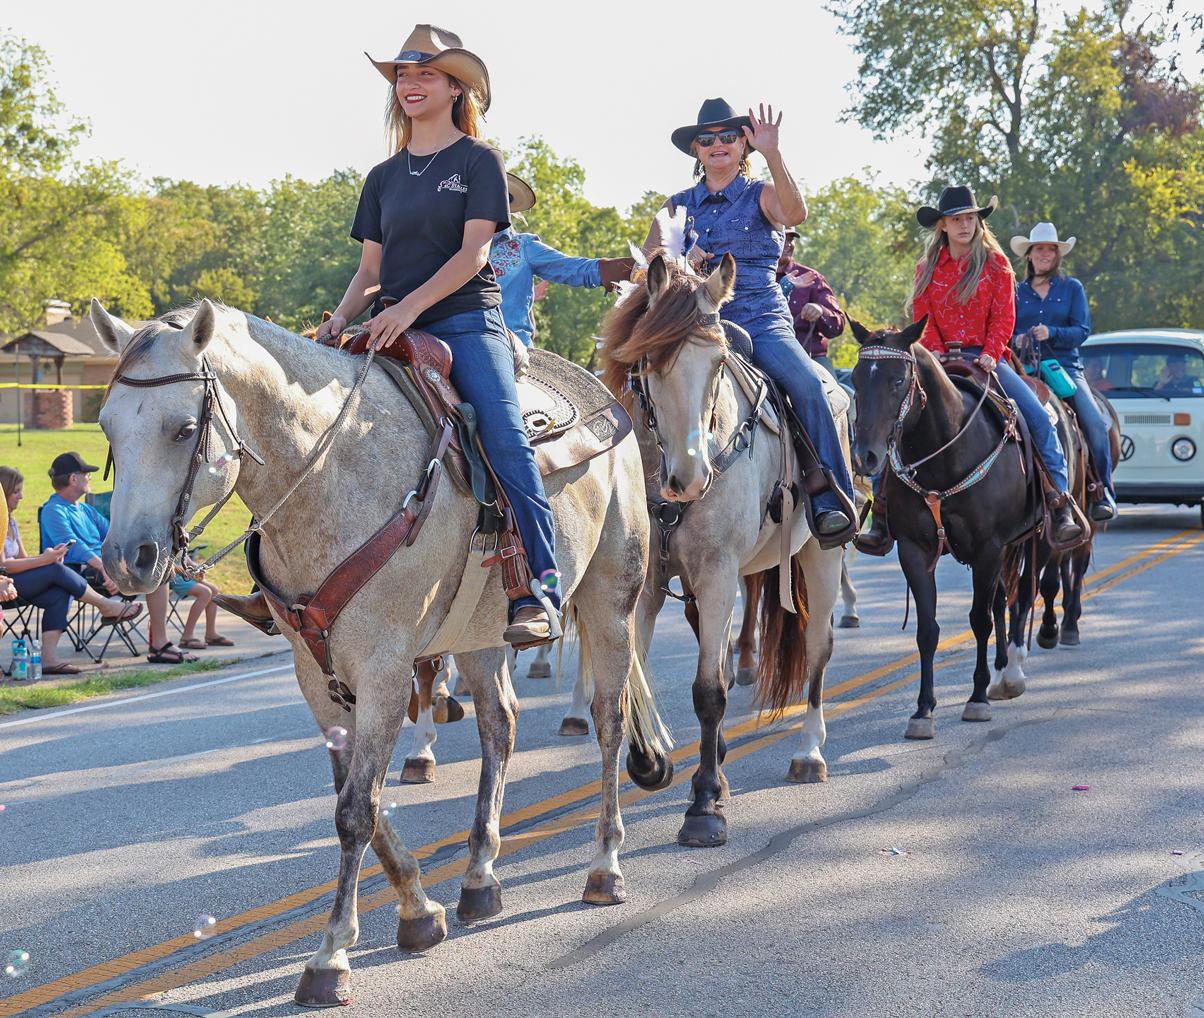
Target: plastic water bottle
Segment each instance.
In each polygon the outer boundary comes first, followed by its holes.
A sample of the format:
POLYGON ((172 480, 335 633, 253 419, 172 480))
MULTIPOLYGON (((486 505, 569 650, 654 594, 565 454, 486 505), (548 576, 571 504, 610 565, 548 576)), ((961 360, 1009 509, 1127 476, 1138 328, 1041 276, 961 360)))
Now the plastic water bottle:
POLYGON ((30 641, 30 650, 28 666, 28 676, 31 681, 39 681, 42 677, 42 653, 40 642, 35 638, 30 641))
POLYGON ((12 641, 12 653, 11 674, 14 681, 25 681, 28 676, 28 654, 25 642, 22 638, 15 637, 12 641))

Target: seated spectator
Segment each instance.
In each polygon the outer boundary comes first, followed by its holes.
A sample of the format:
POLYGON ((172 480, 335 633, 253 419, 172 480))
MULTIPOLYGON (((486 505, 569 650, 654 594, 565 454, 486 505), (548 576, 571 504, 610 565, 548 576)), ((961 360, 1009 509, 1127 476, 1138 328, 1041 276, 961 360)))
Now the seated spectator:
POLYGON ((846 321, 833 290, 821 273, 793 261, 794 245, 799 233, 788 229, 777 269, 777 277, 788 302, 796 336, 812 359, 820 363, 831 373, 835 370, 828 355, 829 341, 843 333, 846 321))
POLYGON ((216 626, 217 606, 213 597, 220 592, 215 585, 205 580, 203 569, 192 579, 179 571, 170 584, 172 592, 181 598, 188 597, 194 599, 185 621, 180 643, 182 649, 203 649, 216 646, 225 647, 235 646, 232 641, 218 632, 216 626), (205 636, 203 640, 195 637, 195 628, 203 612, 206 620, 205 636))
POLYGON ((59 542, 37 556, 28 556, 13 514, 24 497, 22 474, 14 468, 0 466, 0 484, 8 517, 3 546, 0 552, 0 565, 12 578, 15 594, 42 609, 42 675, 79 674, 79 668, 58 658, 58 644, 67 623, 71 599, 77 599, 94 606, 108 623, 136 618, 142 610, 142 605, 128 603, 117 597, 105 597, 91 587, 80 573, 63 565, 63 558, 73 549, 59 542))
MULTIPOLYGON (((101 547, 109 528, 109 521, 93 507, 80 500, 91 491, 91 474, 100 468, 85 463, 77 452, 67 452, 56 457, 49 472, 54 492, 43 506, 40 515, 42 548, 48 548, 69 543, 63 561, 77 567, 108 593, 117 594, 118 588, 105 571, 101 557, 101 547)), ((174 646, 166 637, 168 588, 166 583, 145 596, 150 631, 148 662, 159 664, 178 664, 195 659, 174 646)))

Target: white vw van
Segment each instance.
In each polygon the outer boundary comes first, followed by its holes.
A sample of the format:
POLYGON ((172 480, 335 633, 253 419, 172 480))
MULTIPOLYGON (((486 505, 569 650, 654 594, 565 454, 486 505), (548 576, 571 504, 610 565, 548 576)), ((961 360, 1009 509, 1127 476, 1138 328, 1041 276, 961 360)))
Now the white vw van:
POLYGON ((1204 331, 1164 328, 1112 332, 1090 336, 1081 348, 1087 379, 1115 406, 1121 425, 1121 455, 1113 476, 1119 502, 1200 505, 1204 524, 1204 331))

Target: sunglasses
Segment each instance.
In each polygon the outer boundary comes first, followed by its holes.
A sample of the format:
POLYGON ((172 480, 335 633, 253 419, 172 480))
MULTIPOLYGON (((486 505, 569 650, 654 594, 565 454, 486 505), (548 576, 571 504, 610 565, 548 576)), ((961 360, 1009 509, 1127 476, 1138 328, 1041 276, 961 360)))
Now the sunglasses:
POLYGON ((734 143, 742 137, 739 131, 725 131, 723 132, 706 132, 696 135, 694 141, 702 148, 709 148, 718 140, 721 144, 730 145, 734 143))

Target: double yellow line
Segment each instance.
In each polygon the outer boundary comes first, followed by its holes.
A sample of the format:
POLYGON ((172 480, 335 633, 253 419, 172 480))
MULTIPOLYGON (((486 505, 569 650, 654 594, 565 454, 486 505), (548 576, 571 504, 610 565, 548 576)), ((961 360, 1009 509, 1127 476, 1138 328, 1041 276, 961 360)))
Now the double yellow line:
MULTIPOLYGON (((70 995, 77 998, 94 988, 104 995, 88 1002, 56 1013, 58 1018, 80 1018, 106 1006, 135 1001, 195 982, 315 934, 324 928, 328 917, 323 913, 307 915, 221 950, 176 967, 163 964, 172 954, 197 945, 191 933, 165 941, 0 1000, 0 1018, 6 1018, 70 995), (104 983, 129 976, 147 965, 163 969, 138 982, 103 991, 104 983)), ((553 812, 559 815, 503 838, 500 858, 597 819, 597 783, 592 782, 510 812, 502 818, 502 829, 513 828, 553 812)), ((826 718, 836 718, 919 679, 910 667, 919 663, 919 653, 904 656, 826 689, 825 700, 864 690, 861 694, 824 705, 826 718), (902 677, 882 683, 901 669, 909 669, 902 677)), ((1204 532, 1186 529, 1089 576, 1083 598, 1088 600, 1204 541, 1204 532)), ((781 741, 799 730, 805 704, 786 709, 782 718, 760 736, 737 742, 763 728, 761 718, 751 718, 724 730, 730 746, 726 761, 733 762, 781 741)), ((335 890, 336 881, 329 881, 220 921, 213 930, 215 938, 248 927, 247 932, 309 905, 335 890)), ((681 767, 698 755, 698 742, 676 749, 671 755, 677 768, 670 788, 686 782, 697 769, 697 762, 681 767)), ((414 855, 421 861, 466 843, 467 829, 415 849, 414 855)), ((423 873, 423 883, 428 889, 463 873, 463 859, 452 859, 423 873)), ((360 898, 361 913, 396 904, 396 895, 390 885, 360 898)), ((939 642, 938 654, 974 641, 973 631, 967 630, 939 642)), ((620 804, 627 807, 651 794, 635 787, 620 792, 620 804)), ((360 879, 369 879, 383 873, 381 865, 364 867, 360 879)))

